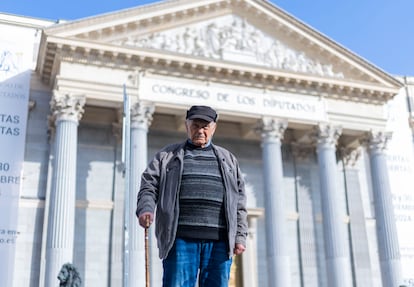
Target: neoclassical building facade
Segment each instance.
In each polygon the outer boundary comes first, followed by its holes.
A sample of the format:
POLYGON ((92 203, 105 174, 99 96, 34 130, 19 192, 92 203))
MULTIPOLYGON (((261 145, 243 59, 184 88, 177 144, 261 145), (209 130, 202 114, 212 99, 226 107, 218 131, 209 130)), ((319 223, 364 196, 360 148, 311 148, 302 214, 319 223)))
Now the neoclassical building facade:
MULTIPOLYGON (((32 72, 23 173, 18 215, 19 220, 13 286, 57 286, 57 273, 64 263, 71 262, 78 268, 85 286, 145 286, 144 230, 138 227, 134 212, 141 173, 157 150, 169 143, 185 139, 185 111, 193 104, 210 105, 218 111, 219 119, 214 142, 231 150, 238 158, 245 177, 248 199, 249 239, 246 253, 235 259, 230 286, 271 287, 286 286, 305 287, 398 286, 410 283, 401 263, 401 250, 395 207, 395 195, 390 179, 387 145, 393 135, 388 128, 387 105, 400 94, 410 96, 410 79, 391 76, 267 1, 257 0, 177 0, 157 3, 78 20, 35 27, 40 34, 36 65, 32 72)), ((150 229, 150 262, 151 286, 161 286, 162 270, 152 229, 150 229)), ((414 206, 414 199, 409 198, 407 207, 414 206)), ((407 121, 413 117, 408 106, 407 121)))

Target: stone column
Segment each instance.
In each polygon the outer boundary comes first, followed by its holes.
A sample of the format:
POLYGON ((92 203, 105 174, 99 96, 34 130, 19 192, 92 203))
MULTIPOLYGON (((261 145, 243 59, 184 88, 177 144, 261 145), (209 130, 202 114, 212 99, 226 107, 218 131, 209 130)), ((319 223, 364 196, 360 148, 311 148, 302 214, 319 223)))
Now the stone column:
POLYGON ((369 245, 366 224, 366 217, 361 192, 359 161, 358 163, 361 153, 361 147, 353 148, 341 148, 341 156, 343 168, 344 186, 345 186, 347 209, 349 216, 348 232, 350 240, 348 241, 351 250, 350 257, 352 263, 353 286, 373 286, 371 262, 369 259, 369 245))
POLYGON ((384 287, 395 287, 402 283, 401 271, 400 254, 398 239, 397 230, 392 201, 392 197, 389 179, 385 150, 387 141, 391 138, 391 135, 381 132, 371 132, 367 138, 367 142, 370 164, 372 185, 374 200, 378 247, 381 269, 382 283, 384 287))
POLYGON ((248 218, 249 234, 247 238, 246 247, 246 251, 242 255, 242 262, 243 286, 256 287, 258 286, 258 280, 257 276, 258 272, 257 265, 257 219, 263 215, 263 209, 254 208, 248 208, 248 218))
POLYGON ((151 123, 154 110, 154 106, 140 102, 136 102, 131 108, 131 123, 130 146, 130 189, 125 196, 129 196, 129 224, 128 228, 129 236, 129 264, 128 277, 129 287, 141 287, 145 286, 145 248, 144 229, 138 225, 138 221, 135 214, 137 197, 137 193, 139 189, 141 175, 148 163, 147 146, 147 137, 148 129, 151 123))
POLYGON ((120 172, 124 167, 118 156, 122 148, 122 131, 123 127, 122 123, 123 119, 123 109, 117 109, 117 121, 112 123, 112 129, 115 141, 114 148, 114 163, 113 186, 113 192, 112 196, 113 204, 113 208, 111 214, 111 225, 110 268, 109 286, 122 286, 123 280, 123 256, 124 238, 122 230, 124 229, 124 192, 125 188, 120 188, 120 186, 125 186, 122 173, 120 172))
POLYGON ((315 230, 322 225, 315 211, 315 206, 314 202, 317 190, 312 183, 312 172, 314 164, 316 161, 315 156, 316 156, 314 146, 306 142, 291 142, 291 149, 295 179, 296 211, 298 214, 298 219, 296 223, 298 252, 298 268, 301 286, 319 286, 318 260, 317 239, 315 235, 315 230))
POLYGON ((263 163, 265 195, 265 214, 267 254, 267 261, 269 286, 290 286, 291 279, 290 268, 290 261, 287 234, 287 217, 285 207, 285 203, 283 185, 283 172, 281 148, 281 141, 288 123, 270 118, 263 118, 260 124, 259 129, 262 135, 263 163))
POLYGON ((55 93, 51 101, 52 114, 51 119, 55 125, 55 136, 53 162, 52 179, 49 203, 49 208, 46 245, 46 257, 45 286, 52 287, 58 286, 59 282, 57 276, 61 268, 64 263, 72 263, 73 257, 75 215, 76 185, 77 139, 77 129, 79 121, 84 111, 85 98, 81 96, 62 95, 55 93))
POLYGON ((320 125, 316 128, 317 150, 317 154, 319 170, 323 227, 328 286, 337 287, 348 287, 352 286, 352 277, 350 267, 350 262, 348 245, 347 240, 347 229, 345 223, 346 215, 342 205, 338 187, 336 157, 336 144, 342 129, 328 125, 320 125))

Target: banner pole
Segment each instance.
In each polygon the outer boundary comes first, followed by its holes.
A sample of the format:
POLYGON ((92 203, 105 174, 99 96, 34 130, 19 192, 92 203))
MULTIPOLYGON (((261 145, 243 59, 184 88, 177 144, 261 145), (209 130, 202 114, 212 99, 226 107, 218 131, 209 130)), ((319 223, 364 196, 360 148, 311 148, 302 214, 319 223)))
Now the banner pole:
POLYGON ((129 275, 129 217, 130 213, 129 206, 130 179, 130 107, 129 96, 127 95, 125 83, 123 86, 123 117, 122 140, 122 161, 124 182, 125 186, 124 197, 124 241, 123 264, 123 286, 128 287, 129 283, 128 279, 129 275))

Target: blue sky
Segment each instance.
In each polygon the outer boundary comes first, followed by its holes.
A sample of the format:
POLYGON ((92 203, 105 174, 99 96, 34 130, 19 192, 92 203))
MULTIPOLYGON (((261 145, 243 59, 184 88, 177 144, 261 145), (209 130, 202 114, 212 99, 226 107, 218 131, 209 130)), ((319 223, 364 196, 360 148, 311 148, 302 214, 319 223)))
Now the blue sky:
MULTIPOLYGON (((390 74, 405 76, 414 76, 414 0, 270 0, 277 6, 368 61, 390 74)), ((155 0, 75 0, 66 1, 52 0, 0 0, 0 12, 53 20, 63 19, 72 20, 155 2, 155 0)))

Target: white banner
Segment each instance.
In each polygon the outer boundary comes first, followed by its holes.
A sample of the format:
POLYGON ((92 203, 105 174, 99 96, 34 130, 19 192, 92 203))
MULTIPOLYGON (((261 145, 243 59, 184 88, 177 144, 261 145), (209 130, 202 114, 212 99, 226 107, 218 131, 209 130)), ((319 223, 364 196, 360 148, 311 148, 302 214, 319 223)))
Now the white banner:
MULTIPOLYGON (((30 49, 34 47, 21 44, 2 42, 0 48, 0 276, 1 286, 12 286, 14 266, 15 249, 16 241, 18 234, 17 226, 18 222, 18 207, 21 184, 21 177, 24 158, 26 126, 27 120, 30 83, 30 78, 31 72, 24 63, 27 56, 32 57, 32 50, 28 56, 24 49, 30 49)), ((14 38, 18 37, 18 35, 14 35, 14 38)))
POLYGON ((397 227, 401 258, 403 281, 406 286, 414 287, 414 224, 414 191, 413 187, 414 169, 414 156, 412 131, 408 124, 409 114, 407 110, 407 100, 405 92, 400 92, 388 105, 388 129, 392 131, 393 135, 388 148, 388 167, 397 227))

